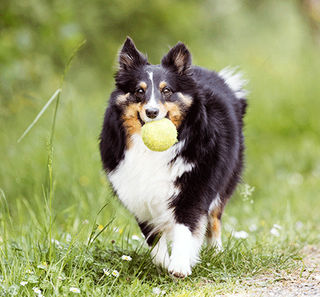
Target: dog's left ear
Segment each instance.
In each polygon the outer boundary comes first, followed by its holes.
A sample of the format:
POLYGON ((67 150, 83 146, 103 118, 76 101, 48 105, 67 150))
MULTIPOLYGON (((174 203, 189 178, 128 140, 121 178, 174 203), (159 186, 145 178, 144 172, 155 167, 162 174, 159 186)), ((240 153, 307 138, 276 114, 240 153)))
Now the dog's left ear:
POLYGON ((164 67, 170 68, 182 75, 182 74, 186 74, 190 73, 191 61, 191 55, 189 51, 185 45, 181 42, 178 42, 168 53, 166 56, 164 56, 161 62, 164 67))
POLYGON ((133 40, 129 37, 128 36, 119 54, 119 62, 120 70, 124 70, 126 71, 132 69, 134 69, 140 66, 148 64, 147 58, 141 53, 138 51, 134 44, 133 40))

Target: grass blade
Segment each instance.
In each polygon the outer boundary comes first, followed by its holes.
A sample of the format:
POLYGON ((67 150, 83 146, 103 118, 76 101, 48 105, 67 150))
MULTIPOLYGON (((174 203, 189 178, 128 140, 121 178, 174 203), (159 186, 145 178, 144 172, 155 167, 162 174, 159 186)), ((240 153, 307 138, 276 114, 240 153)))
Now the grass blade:
POLYGON ((23 133, 17 141, 19 144, 21 141, 29 132, 38 121, 43 114, 50 105, 57 97, 60 94, 61 90, 60 88, 55 91, 55 92, 47 102, 38 114, 33 121, 23 133))

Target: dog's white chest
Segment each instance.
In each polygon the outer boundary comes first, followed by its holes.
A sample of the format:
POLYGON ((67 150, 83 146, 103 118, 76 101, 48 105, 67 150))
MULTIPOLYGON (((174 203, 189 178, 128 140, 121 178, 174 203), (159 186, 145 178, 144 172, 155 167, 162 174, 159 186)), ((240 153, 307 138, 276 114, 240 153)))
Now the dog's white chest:
POLYGON ((179 156, 172 165, 170 162, 176 155, 184 144, 178 143, 166 151, 162 152, 154 152, 150 150, 144 145, 140 135, 137 134, 132 137, 132 145, 130 149, 125 152, 125 156, 116 169, 108 175, 109 179, 117 193, 119 198, 130 211, 137 217, 140 222, 147 221, 156 225, 166 224, 173 220, 172 213, 168 206, 170 198, 174 197, 179 193, 179 189, 174 185, 175 180, 185 172, 192 170, 193 166, 187 163, 179 156))

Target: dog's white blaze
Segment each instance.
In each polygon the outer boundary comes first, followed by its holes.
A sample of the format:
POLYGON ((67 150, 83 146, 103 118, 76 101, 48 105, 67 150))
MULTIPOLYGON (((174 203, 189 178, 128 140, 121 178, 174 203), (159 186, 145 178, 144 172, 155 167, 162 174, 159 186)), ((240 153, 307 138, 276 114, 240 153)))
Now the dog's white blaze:
POLYGON ((152 87, 151 93, 151 97, 147 105, 146 106, 147 109, 149 107, 158 108, 158 105, 156 101, 154 89, 153 72, 147 72, 150 80, 151 82, 151 89, 152 87))
MULTIPOLYGON (((174 274, 178 274, 181 276, 186 276, 191 274, 191 267, 198 261, 198 257, 199 253, 201 247, 204 234, 203 229, 199 235, 192 234, 188 227, 182 224, 176 224, 172 231, 172 251, 170 259, 170 264, 168 270, 174 274)), ((203 227, 206 227, 205 223, 203 227)))
POLYGON ((239 99, 245 99, 248 94, 248 91, 244 88, 247 84, 248 82, 249 81, 243 78, 243 73, 238 71, 237 73, 237 68, 225 67, 227 68, 222 69, 218 74, 224 79, 226 83, 231 89, 235 94, 235 96, 239 99))
POLYGON ((108 174, 109 179, 123 204, 135 215, 140 222, 146 221, 153 224, 156 231, 169 231, 175 222, 173 212, 168 206, 170 198, 178 195, 180 191, 174 184, 175 180, 185 172, 193 170, 193 164, 186 163, 182 158, 178 157, 176 161, 172 164, 169 163, 177 154, 183 146, 183 142, 179 142, 164 152, 155 152, 148 149, 144 144, 140 135, 136 134, 132 136, 132 145, 130 149, 125 152, 124 158, 115 170, 108 174))

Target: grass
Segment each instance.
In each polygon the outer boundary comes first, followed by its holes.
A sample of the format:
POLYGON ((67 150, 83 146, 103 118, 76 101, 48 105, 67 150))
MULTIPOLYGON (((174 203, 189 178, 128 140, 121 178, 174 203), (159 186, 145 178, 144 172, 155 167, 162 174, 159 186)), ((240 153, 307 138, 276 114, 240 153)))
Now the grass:
MULTIPOLYGON (((19 137, 46 101, 36 96, 20 98, 14 105, 5 105, 2 112, 0 138, 1 145, 0 192, 0 296, 35 296, 34 286, 39 288, 44 296, 72 296, 71 288, 80 289, 80 296, 149 296, 163 293, 167 296, 209 296, 234 292, 241 282, 258 274, 283 270, 292 271, 298 269, 302 261, 300 251, 302 246, 319 242, 318 210, 320 206, 319 191, 320 165, 320 127, 318 117, 320 88, 318 82, 320 66, 315 52, 305 48, 305 55, 310 59, 291 57, 291 62, 277 69, 282 57, 273 56, 266 67, 261 50, 256 47, 255 56, 242 57, 250 82, 250 105, 246 119, 247 164, 243 184, 239 188, 227 207, 223 219, 223 236, 224 252, 216 254, 214 250, 203 249, 200 263, 194 268, 192 276, 184 280, 177 280, 153 265, 149 254, 133 216, 124 209, 113 195, 102 171, 98 149, 98 137, 105 104, 105 89, 92 87, 87 91, 82 91, 83 84, 89 88, 92 82, 76 81, 75 71, 71 71, 62 90, 55 126, 54 145, 50 146, 53 108, 49 107, 31 131, 17 144, 19 137), (249 237, 242 239, 236 238, 235 231, 246 231, 249 237), (275 224, 282 226, 276 232, 270 233, 275 224), (123 255, 131 256, 131 261, 121 260, 123 255)), ((50 96, 59 85, 49 85, 46 97, 50 96)), ((230 55, 221 56, 221 66, 229 63, 230 55)))

